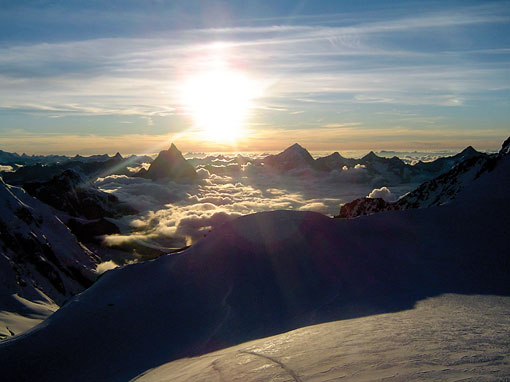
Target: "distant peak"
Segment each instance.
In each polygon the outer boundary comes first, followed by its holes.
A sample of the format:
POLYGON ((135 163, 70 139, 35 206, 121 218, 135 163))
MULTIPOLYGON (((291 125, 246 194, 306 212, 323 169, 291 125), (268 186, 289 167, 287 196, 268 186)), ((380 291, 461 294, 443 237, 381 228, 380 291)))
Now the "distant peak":
POLYGON ((159 154, 156 160, 158 160, 158 158, 163 158, 166 160, 170 160, 168 159, 174 160, 176 157, 177 159, 185 161, 185 159, 182 154, 180 150, 172 143, 168 150, 162 150, 159 154))
POLYGON ((379 158, 373 151, 370 151, 369 153, 365 155, 362 159, 365 160, 371 160, 379 158))
POLYGON ((289 146, 286 150, 305 150, 302 146, 297 143, 292 144, 294 145, 289 146))
POLYGON ((180 150, 176 147, 174 143, 171 143, 171 145, 169 149, 167 150, 170 152, 179 152, 180 154, 180 150))
POLYGON ((472 146, 469 146, 465 148, 465 149, 461 152, 465 154, 468 153, 477 153, 477 149, 476 151, 472 146))
POLYGON ((336 151, 330 155, 333 157, 338 158, 345 159, 339 152, 336 151))
POLYGON ((114 157, 115 158, 119 159, 123 159, 122 155, 118 152, 117 152, 114 157))

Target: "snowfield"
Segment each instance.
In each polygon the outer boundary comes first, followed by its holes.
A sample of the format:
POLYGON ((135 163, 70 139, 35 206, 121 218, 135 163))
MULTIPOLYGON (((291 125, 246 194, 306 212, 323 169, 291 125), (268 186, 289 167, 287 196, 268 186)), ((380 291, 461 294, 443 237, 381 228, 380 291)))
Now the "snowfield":
POLYGON ((355 219, 333 219, 314 212, 276 211, 244 216, 226 223, 182 253, 108 271, 89 289, 72 299, 40 325, 25 333, 0 344, 0 368, 4 381, 128 381, 143 373, 150 380, 174 380, 188 376, 193 380, 209 372, 210 363, 217 359, 215 378, 230 380, 227 373, 252 373, 246 379, 265 379, 266 373, 279 372, 282 380, 327 380, 350 376, 355 380, 372 380, 385 378, 453 380, 464 379, 501 381, 508 372, 508 297, 461 296, 452 294, 510 295, 510 264, 508 248, 510 205, 510 159, 504 155, 491 170, 466 186, 450 204, 424 209, 385 212, 355 219), (243 352, 228 347, 277 334, 281 336, 241 346, 243 352), (447 293, 446 297, 427 300, 411 310, 418 301, 447 293), (220 349, 227 349, 208 357, 203 355, 220 349), (291 334, 280 334, 303 327, 291 334), (241 370, 234 367, 242 362, 241 370))
POLYGON ((306 327, 275 336, 249 342, 198 357, 177 360, 148 371, 133 380, 139 382, 152 382, 261 381, 372 381, 389 380, 397 382, 432 380, 437 381, 504 381, 510 374, 510 297, 447 294, 418 302, 415 308, 405 311, 334 322, 306 327))

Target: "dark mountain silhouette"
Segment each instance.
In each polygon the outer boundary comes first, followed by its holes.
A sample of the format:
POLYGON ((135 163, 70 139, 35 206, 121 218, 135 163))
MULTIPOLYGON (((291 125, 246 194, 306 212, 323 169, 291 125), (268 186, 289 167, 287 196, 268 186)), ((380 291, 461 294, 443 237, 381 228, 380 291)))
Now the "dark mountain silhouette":
MULTIPOLYGON (((486 157, 488 155, 478 152, 470 146, 460 153, 449 157, 439 158, 430 162, 419 162, 415 165, 408 164, 396 156, 389 158, 379 156, 372 151, 359 159, 343 157, 337 152, 324 157, 314 159, 306 149, 296 143, 277 155, 269 155, 264 158, 255 160, 254 164, 271 169, 283 174, 299 169, 310 169, 320 172, 340 171, 358 166, 362 166, 374 181, 374 186, 382 186, 393 184, 423 182, 449 170, 458 163, 470 158, 486 157)), ((211 165, 208 171, 218 173, 211 165)))
POLYGON ((196 172, 193 166, 184 158, 182 154, 173 143, 168 150, 161 151, 148 170, 142 169, 134 176, 155 180, 171 179, 174 180, 193 180, 197 178, 196 172))
POLYGON ((313 168, 315 161, 308 151, 297 143, 295 143, 280 153, 275 155, 270 155, 255 162, 257 164, 271 167, 281 172, 284 172, 298 168, 308 167, 313 168))
POLYGON ((48 164, 41 162, 24 166, 13 172, 6 172, 1 175, 6 183, 14 185, 22 185, 29 182, 44 182, 49 181, 52 177, 60 175, 64 170, 72 170, 78 173, 82 176, 88 179, 94 179, 99 176, 105 176, 114 174, 119 175, 133 175, 127 167, 139 165, 137 164, 152 162, 152 158, 145 156, 131 156, 125 160, 119 152, 114 156, 110 157, 106 154, 87 157, 76 156, 61 162, 48 164))
POLYGON ((46 182, 36 182, 23 184, 23 187, 28 193, 47 204, 59 210, 66 212, 72 216, 79 217, 83 217, 87 219, 98 219, 106 217, 118 217, 124 215, 129 215, 136 214, 137 211, 125 203, 120 202, 116 196, 99 190, 87 182, 86 178, 72 169, 68 169, 46 182))
POLYGON ((351 167, 355 166, 357 163, 355 159, 349 158, 345 158, 338 153, 339 152, 335 152, 325 157, 318 158, 315 160, 314 167, 315 168, 320 171, 331 171, 337 169, 342 169, 344 166, 351 167))

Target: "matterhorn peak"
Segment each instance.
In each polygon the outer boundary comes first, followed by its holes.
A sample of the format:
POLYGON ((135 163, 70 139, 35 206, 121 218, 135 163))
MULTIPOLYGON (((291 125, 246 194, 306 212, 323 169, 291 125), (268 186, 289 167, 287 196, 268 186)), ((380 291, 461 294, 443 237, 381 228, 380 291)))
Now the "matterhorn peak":
POLYGON ((193 179, 197 176, 194 167, 188 162, 186 160, 176 146, 172 143, 169 149, 161 151, 158 156, 151 165, 147 171, 142 170, 136 175, 138 176, 148 178, 153 180, 166 179, 193 179))

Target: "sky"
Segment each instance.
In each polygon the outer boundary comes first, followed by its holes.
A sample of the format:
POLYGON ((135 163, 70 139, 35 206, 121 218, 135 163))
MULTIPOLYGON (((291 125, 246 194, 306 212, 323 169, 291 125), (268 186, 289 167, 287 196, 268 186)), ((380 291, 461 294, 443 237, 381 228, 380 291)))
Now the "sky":
POLYGON ((497 149, 510 133, 510 1, 277 1, 94 1, 0 1, 0 150, 36 154, 154 153, 174 142, 183 151, 267 151, 280 151, 296 141, 310 150, 456 150, 471 145, 480 150, 497 149))

